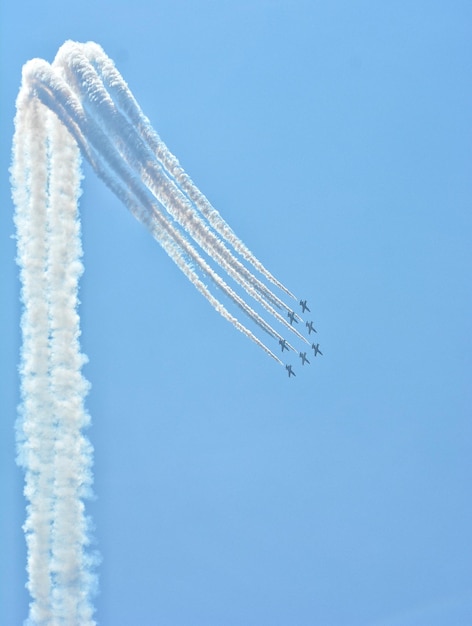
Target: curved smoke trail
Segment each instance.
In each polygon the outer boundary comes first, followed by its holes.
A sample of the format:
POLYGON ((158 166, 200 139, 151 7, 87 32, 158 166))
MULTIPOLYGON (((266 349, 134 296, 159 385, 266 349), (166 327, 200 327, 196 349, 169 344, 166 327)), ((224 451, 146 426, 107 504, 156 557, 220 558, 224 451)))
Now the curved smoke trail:
POLYGON ((64 43, 52 65, 38 58, 26 63, 17 104, 11 173, 23 300, 21 376, 22 405, 19 423, 19 462, 25 469, 25 492, 28 502, 25 529, 28 552, 28 588, 32 598, 28 624, 95 625, 91 600, 95 588, 94 559, 87 550, 89 539, 84 500, 91 488, 92 447, 82 431, 90 420, 83 403, 89 387, 80 371, 86 358, 80 352, 77 290, 82 268, 78 200, 80 193, 80 153, 88 160, 98 175, 146 227, 190 281, 222 316, 282 365, 271 349, 243 324, 217 299, 204 281, 205 277, 270 337, 288 349, 296 350, 246 299, 248 295, 274 319, 307 343, 306 338, 283 317, 288 313, 296 320, 302 319, 267 285, 267 281, 290 297, 294 297, 250 252, 190 179, 151 126, 114 65, 97 44, 64 43), (203 256, 202 252, 220 267, 217 272, 203 256), (236 283, 233 288, 224 277, 224 273, 236 283), (245 263, 257 270, 257 277, 245 263), (238 286, 247 296, 236 293, 238 286))

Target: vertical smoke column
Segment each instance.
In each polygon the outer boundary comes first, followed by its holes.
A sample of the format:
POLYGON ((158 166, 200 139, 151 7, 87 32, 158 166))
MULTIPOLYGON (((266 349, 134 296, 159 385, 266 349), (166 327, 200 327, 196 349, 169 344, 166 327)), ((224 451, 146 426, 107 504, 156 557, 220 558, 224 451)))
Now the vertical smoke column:
POLYGON ((22 285, 21 293, 24 306, 21 325, 23 337, 20 369, 22 403, 18 428, 19 445, 18 450, 19 462, 25 469, 25 495, 28 501, 27 516, 24 526, 27 548, 28 589, 33 600, 30 606, 30 616, 33 621, 43 623, 50 619, 51 578, 49 564, 49 556, 51 547, 52 499, 54 440, 49 382, 48 345, 48 309, 45 296, 47 288, 46 281, 47 256, 46 223, 48 166, 46 148, 46 109, 36 101, 31 102, 25 93, 20 92, 17 103, 12 174, 13 197, 16 205, 15 219, 17 230, 17 257, 22 285))
POLYGON ((54 616, 59 624, 90 624, 93 610, 88 599, 88 591, 93 583, 93 577, 89 570, 89 558, 84 549, 88 544, 87 521, 85 516, 83 499, 91 488, 92 447, 81 430, 91 421, 84 409, 84 399, 89 387, 81 373, 81 368, 86 359, 81 353, 79 343, 78 282, 83 270, 81 260, 82 252, 78 214, 78 200, 80 192, 80 156, 77 144, 54 114, 50 113, 49 126, 50 173, 48 218, 49 250, 48 278, 50 329, 50 383, 53 400, 53 414, 57 435, 54 452, 54 500, 51 555, 51 569, 53 584, 52 607, 54 616))
POLYGON ((85 358, 81 355, 78 339, 80 333, 77 306, 78 279, 82 273, 80 231, 77 215, 80 178, 80 157, 76 143, 55 116, 35 98, 27 84, 23 83, 18 99, 13 146, 12 185, 16 210, 17 244, 24 309, 22 319, 23 340, 20 369, 22 403, 18 425, 18 460, 25 470, 25 495, 28 501, 25 525, 28 559, 28 589, 32 598, 28 624, 94 625, 90 597, 95 585, 91 558, 85 551, 88 540, 83 500, 91 486, 92 449, 82 431, 89 419, 84 409, 84 399, 89 386, 80 373, 85 358))

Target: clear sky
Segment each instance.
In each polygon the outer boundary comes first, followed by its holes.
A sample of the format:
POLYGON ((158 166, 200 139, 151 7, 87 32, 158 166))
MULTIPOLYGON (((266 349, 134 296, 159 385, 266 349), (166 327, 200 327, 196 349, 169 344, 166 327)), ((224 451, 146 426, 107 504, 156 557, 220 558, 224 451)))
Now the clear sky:
POLYGON ((95 501, 88 504, 101 557, 97 620, 115 626, 460 626, 472 623, 472 287, 472 122, 472 7, 468 1, 252 0, 99 0, 70 3, 20 0, 1 4, 0 225, 1 303, 0 312, 0 624, 14 625, 26 618, 23 476, 15 464, 14 425, 18 401, 19 289, 8 175, 15 100, 24 61, 38 56, 51 61, 64 39, 96 40, 114 60, 151 122, 190 175, 247 245, 297 296, 309 299, 323 354, 303 369, 294 361, 295 380, 213 311, 156 243, 86 166, 81 205, 85 270, 81 285, 82 346, 90 361, 83 371, 93 385, 87 404, 94 423, 88 433, 95 449, 95 501))

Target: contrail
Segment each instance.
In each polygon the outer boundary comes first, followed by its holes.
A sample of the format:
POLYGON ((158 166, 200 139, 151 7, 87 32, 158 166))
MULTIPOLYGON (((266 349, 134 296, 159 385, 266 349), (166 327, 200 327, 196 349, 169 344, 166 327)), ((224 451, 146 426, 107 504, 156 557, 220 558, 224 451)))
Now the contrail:
POLYGON ((83 269, 80 259, 82 252, 77 210, 80 187, 80 155, 77 145, 65 128, 55 116, 50 115, 49 147, 50 155, 49 206, 49 234, 50 242, 49 265, 47 270, 50 308, 50 386, 53 399, 53 412, 56 428, 61 434, 55 439, 54 474, 54 503, 51 554, 51 571, 53 583, 52 613, 59 624, 90 624, 93 611, 88 601, 81 601, 81 592, 93 583, 93 576, 87 569, 88 558, 84 550, 89 541, 82 499, 91 488, 92 448, 81 429, 89 424, 89 416, 84 410, 84 399, 89 386, 80 373, 85 359, 81 353, 78 340, 80 333, 77 305, 78 281, 83 269))
MULTIPOLYGON (((94 66, 105 87, 117 108, 129 119, 131 123, 138 131, 173 179, 207 219, 215 230, 225 239, 249 262, 266 278, 291 297, 296 297, 266 269, 235 234, 217 211, 195 185, 182 168, 175 156, 171 154, 167 147, 152 127, 148 119, 142 112, 124 80, 116 69, 113 63, 104 53, 100 46, 91 41, 83 46, 84 54, 94 66)), ((55 58, 59 59, 62 53, 65 57, 74 46, 73 42, 67 42, 55 58)))
POLYGON ((283 317, 289 313, 293 320, 301 319, 273 288, 292 298, 296 297, 262 265, 237 236, 191 180, 151 126, 115 66, 97 44, 64 43, 52 64, 37 58, 24 65, 22 84, 17 100, 11 174, 23 306, 22 322, 21 387, 22 403, 18 425, 18 462, 25 468, 25 495, 28 501, 25 529, 28 554, 29 625, 94 626, 92 598, 97 585, 95 571, 96 559, 89 549, 90 538, 84 502, 92 487, 92 448, 83 431, 91 421, 83 405, 89 386, 80 371, 87 358, 79 351, 80 322, 77 310, 78 282, 83 270, 78 205, 81 178, 80 157, 86 158, 100 177, 156 239, 178 267, 215 310, 277 362, 284 365, 272 349, 230 312, 206 284, 206 279, 270 338, 288 349, 298 352, 273 325, 277 323, 308 344, 307 339, 283 317), (254 306, 264 310, 266 318, 254 306))
POLYGON ((216 285, 260 327, 274 337, 281 336, 226 284, 222 277, 214 271, 157 207, 156 202, 150 198, 146 188, 127 165, 126 161, 107 137, 93 118, 89 118, 81 107, 81 103, 69 89, 67 85, 63 83, 52 73, 51 66, 40 60, 34 60, 25 66, 24 73, 27 78, 27 82, 36 92, 37 97, 54 111, 76 138, 84 154, 97 173, 128 207, 140 221, 144 223, 180 268, 197 288, 223 316, 279 363, 282 362, 267 347, 233 316, 229 314, 223 305, 215 298, 198 278, 189 263, 185 266, 184 254, 214 281, 216 285), (169 244, 169 236, 173 239, 174 245, 169 244), (181 253, 176 249, 180 247, 181 253))
POLYGON ((18 263, 21 269, 23 310, 22 321, 23 339, 21 369, 21 388, 23 403, 20 415, 18 456, 20 464, 25 468, 25 495, 29 501, 24 528, 28 551, 28 588, 34 600, 30 612, 31 619, 44 624, 50 617, 51 578, 49 562, 53 501, 52 484, 54 476, 54 443, 49 382, 48 344, 49 326, 48 306, 45 297, 47 290, 46 190, 48 173, 46 141, 45 109, 36 101, 28 101, 20 94, 17 102, 16 131, 12 171, 13 187, 13 196, 16 206, 16 215, 18 263))
MULTIPOLYGON (((79 100, 67 84, 63 83, 53 72, 51 67, 45 61, 33 61, 25 69, 25 73, 40 99, 54 110, 75 136, 83 148, 83 152, 95 168, 97 172, 116 193, 116 179, 126 180, 128 188, 134 188, 141 199, 141 207, 147 203, 142 177, 137 181, 133 170, 125 166, 129 159, 123 159, 123 152, 118 150, 116 143, 121 147, 126 145, 124 141, 112 143, 102 130, 102 124, 97 123, 94 118, 87 115, 79 100), (99 163, 103 159, 115 170, 115 176, 106 173, 99 163), (92 155, 90 148, 97 146, 101 155, 92 155), (87 145, 84 135, 88 137, 87 145)), ((165 229, 172 232, 175 239, 185 250, 189 256, 228 296, 264 330, 274 337, 280 338, 279 334, 275 331, 243 301, 224 282, 182 237, 169 220, 159 211, 154 211, 154 220, 160 220, 165 229)), ((287 321, 276 312, 249 286, 244 282, 232 267, 228 267, 226 260, 221 258, 218 252, 207 246, 206 251, 221 262, 222 266, 260 302, 271 311, 273 315, 300 338, 306 341, 298 331, 288 325, 287 321)), ((238 322, 237 327, 259 345, 259 341, 238 322)), ((92 81, 91 92, 95 98, 101 91, 92 81)), ((171 212, 179 211, 178 199, 172 198, 173 202, 171 212)), ((194 236, 196 232, 188 225, 189 220, 182 218, 182 222, 194 236)), ((163 196, 156 198, 161 206, 166 200, 163 196)), ((120 193, 120 197, 129 207, 129 201, 120 193)), ((220 302, 217 308, 221 314, 224 310, 220 302)), ((264 350, 280 362, 265 346, 264 350)), ((130 142, 133 146, 137 139, 130 142)), ((103 94, 99 101, 103 103, 103 94)), ((138 217, 143 222, 143 216, 138 217)), ((131 166, 137 165, 132 161, 131 166)), ((170 205, 170 199, 166 198, 170 205)))
MULTIPOLYGON (((189 199, 155 157, 138 131, 117 109, 100 77, 85 54, 75 46, 69 46, 59 53, 54 64, 59 64, 69 82, 85 101, 102 128, 107 128, 108 133, 114 137, 115 143, 119 144, 122 154, 133 169, 139 172, 139 176, 160 203, 208 254, 212 256, 229 275, 243 286, 249 294, 265 306, 265 301, 259 294, 280 308, 290 309, 228 251, 225 245, 218 239, 198 213, 189 199)), ((272 313, 273 309, 267 308, 272 313)))
POLYGON ((90 558, 83 549, 88 543, 87 526, 82 499, 91 482, 91 445, 80 431, 90 421, 82 405, 88 386, 80 371, 84 361, 78 344, 79 320, 76 312, 78 280, 82 272, 80 232, 77 216, 80 174, 78 146, 56 117, 36 99, 25 97, 25 92, 20 92, 17 109, 12 178, 18 241, 18 260, 21 270, 24 311, 22 320, 23 338, 21 371, 23 403, 19 431, 19 463, 25 467, 25 495, 29 501, 25 529, 28 551, 28 588, 31 595, 30 624, 92 624, 92 608, 89 597, 95 583, 87 563, 90 558))

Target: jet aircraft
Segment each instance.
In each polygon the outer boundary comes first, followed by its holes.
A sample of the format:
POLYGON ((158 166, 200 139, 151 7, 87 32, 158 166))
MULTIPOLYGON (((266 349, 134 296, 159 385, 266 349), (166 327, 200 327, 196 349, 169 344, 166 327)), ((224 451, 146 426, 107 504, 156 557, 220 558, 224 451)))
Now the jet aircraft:
POLYGON ((284 349, 285 349, 289 350, 287 342, 285 339, 279 339, 279 344, 281 345, 282 351, 283 353, 284 349))
POLYGON ((293 322, 298 323, 298 320, 297 320, 294 312, 293 311, 289 311, 291 312, 288 312, 288 317, 290 320, 291 325, 293 325, 293 322))
POLYGON ((317 354, 323 355, 323 354, 319 348, 319 344, 312 343, 312 347, 314 351, 314 355, 317 356, 317 354))
POLYGON ((291 365, 287 365, 285 366, 288 373, 288 375, 289 379, 291 375, 296 376, 295 372, 292 370, 292 366, 291 365))
POLYGON ((309 365, 310 363, 306 356, 306 352, 300 352, 299 355, 302 361, 302 365, 306 364, 305 363, 306 361, 309 365))
POLYGON ((307 300, 300 300, 300 302, 299 303, 302 308, 302 309, 303 314, 306 310, 310 312, 310 310, 307 304, 307 300))
POLYGON ((317 333, 316 329, 314 328, 313 323, 312 321, 308 322, 307 320, 306 325, 306 326, 308 329, 309 334, 311 334, 312 331, 316 333, 317 333))

